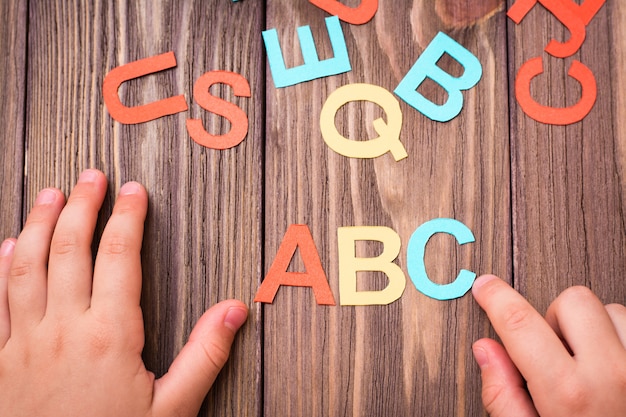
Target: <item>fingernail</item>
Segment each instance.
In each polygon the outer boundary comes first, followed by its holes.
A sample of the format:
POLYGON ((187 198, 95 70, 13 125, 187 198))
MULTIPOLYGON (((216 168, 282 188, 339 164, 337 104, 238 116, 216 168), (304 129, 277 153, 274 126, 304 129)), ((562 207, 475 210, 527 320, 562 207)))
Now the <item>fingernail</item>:
POLYGON ((128 195, 137 194, 139 191, 141 187, 138 183, 134 182, 130 182, 125 184, 121 187, 119 194, 122 195, 128 195))
POLYGON ((473 346, 472 348, 474 357, 477 363, 481 369, 489 363, 489 358, 486 350, 483 348, 479 346, 473 346))
POLYGON ((80 183, 88 183, 95 182, 99 175, 98 171, 94 170, 84 170, 80 175, 78 181, 80 183))
POLYGON ((13 251, 15 246, 15 242, 11 240, 8 239, 4 241, 0 247, 0 257, 5 257, 11 255, 13 251))
POLYGON ((224 325, 230 329, 234 332, 238 331, 241 326, 245 323, 248 314, 246 310, 240 307, 231 307, 227 312, 224 319, 224 325))
POLYGON ((40 191, 36 198, 35 203, 35 205, 41 205, 50 204, 54 202, 56 200, 57 196, 57 192, 51 189, 45 189, 41 191, 40 191))
POLYGON ((497 277, 493 275, 482 275, 475 280, 472 287, 474 291, 475 290, 480 288, 483 286, 487 283, 495 279, 497 279, 497 277))

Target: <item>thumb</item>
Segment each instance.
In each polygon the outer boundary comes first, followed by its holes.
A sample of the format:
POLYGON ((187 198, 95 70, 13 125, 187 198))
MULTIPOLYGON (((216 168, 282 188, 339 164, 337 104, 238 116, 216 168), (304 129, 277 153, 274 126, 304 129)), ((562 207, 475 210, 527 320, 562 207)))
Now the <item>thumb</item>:
POLYGON ((234 300, 228 300, 216 304, 203 314, 192 331, 188 341, 171 365, 167 373, 155 382, 153 405, 153 415, 158 417, 173 416, 196 416, 205 397, 223 366, 226 362, 236 333, 246 320, 248 312, 247 308, 242 302, 234 300))
POLYGON ((537 417, 538 415, 528 391, 524 380, 503 346, 491 339, 481 339, 474 343, 473 348, 474 356, 481 370, 482 386, 482 400, 486 410, 491 417, 537 417))

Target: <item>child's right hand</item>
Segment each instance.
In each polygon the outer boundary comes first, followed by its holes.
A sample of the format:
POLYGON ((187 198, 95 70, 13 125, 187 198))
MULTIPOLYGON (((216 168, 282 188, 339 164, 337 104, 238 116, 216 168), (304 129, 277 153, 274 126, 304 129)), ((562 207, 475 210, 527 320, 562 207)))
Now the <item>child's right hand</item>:
POLYGON ((145 368, 141 355, 144 344, 144 327, 140 302, 142 277, 140 251, 148 202, 146 190, 137 183, 127 183, 122 188, 102 236, 94 266, 92 262, 91 245, 99 209, 105 196, 107 182, 101 171, 89 170, 82 174, 67 203, 60 190, 46 189, 40 193, 18 239, 7 239, 0 247, 0 417, 70 417, 79 416, 102 417, 190 417, 196 415, 206 394, 227 359, 235 334, 246 319, 247 309, 243 303, 233 300, 222 301, 208 310, 199 320, 185 345, 165 375, 158 379, 145 368))
POLYGON ((503 281, 493 276, 484 276, 477 279, 473 287, 473 295, 489 317, 504 346, 491 339, 482 339, 474 343, 473 351, 482 373, 482 398, 488 413, 493 417, 528 417, 540 415, 544 417, 597 417, 626 416, 626 307, 617 304, 605 305, 586 287, 572 287, 561 294, 550 306, 544 318, 518 293, 503 281))

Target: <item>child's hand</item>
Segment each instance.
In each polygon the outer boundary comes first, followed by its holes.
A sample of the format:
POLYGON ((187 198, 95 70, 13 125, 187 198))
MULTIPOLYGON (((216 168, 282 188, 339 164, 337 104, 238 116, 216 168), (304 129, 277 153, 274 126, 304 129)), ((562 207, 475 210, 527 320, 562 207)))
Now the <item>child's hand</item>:
POLYGON ((615 304, 605 306, 590 290, 583 287, 572 287, 561 294, 548 309, 545 319, 518 293, 501 280, 493 276, 482 276, 474 282, 473 295, 488 315, 493 326, 503 342, 505 348, 491 339, 481 339, 474 344, 473 351, 482 373, 482 397, 486 408, 492 417, 526 417, 540 415, 544 417, 597 417, 626 416, 626 307, 615 304))
POLYGON ((94 268, 92 264, 91 244, 98 213, 106 192, 106 179, 100 171, 90 170, 82 174, 67 203, 59 190, 47 189, 40 193, 19 238, 6 240, 0 248, 0 416, 117 417, 148 417, 195 416, 206 394, 227 358, 235 333, 246 319, 247 309, 242 303, 233 300, 220 303, 203 315, 194 329, 187 344, 173 363, 168 373, 158 380, 144 366, 141 355, 144 343, 144 332, 140 300, 142 274, 140 256, 144 221, 147 209, 147 193, 138 183, 129 183, 123 186, 102 237, 94 268))

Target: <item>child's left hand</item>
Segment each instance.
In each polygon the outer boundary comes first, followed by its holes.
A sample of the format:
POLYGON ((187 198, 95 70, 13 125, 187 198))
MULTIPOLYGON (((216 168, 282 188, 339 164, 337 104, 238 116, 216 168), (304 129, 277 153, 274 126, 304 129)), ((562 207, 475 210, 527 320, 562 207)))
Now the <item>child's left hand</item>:
POLYGON ((146 190, 136 182, 123 185, 102 237, 94 268, 92 264, 91 244, 98 213, 106 192, 106 179, 100 171, 88 170, 82 174, 67 203, 59 190, 47 189, 40 192, 19 239, 7 239, 0 248, 0 416, 89 416, 144 417, 195 416, 208 390, 227 359, 235 333, 246 319, 247 309, 243 303, 231 300, 217 304, 201 317, 185 346, 164 376, 156 381, 153 374, 145 369, 141 354, 144 344, 144 332, 140 298, 142 277, 140 255, 147 202, 146 190))

